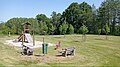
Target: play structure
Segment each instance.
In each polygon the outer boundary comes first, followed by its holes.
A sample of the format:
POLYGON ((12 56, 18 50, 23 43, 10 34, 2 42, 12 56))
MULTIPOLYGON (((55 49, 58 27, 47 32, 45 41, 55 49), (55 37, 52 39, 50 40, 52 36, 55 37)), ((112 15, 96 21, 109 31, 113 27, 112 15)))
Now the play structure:
MULTIPOLYGON (((17 41, 20 42, 33 43, 33 40, 30 34, 29 25, 31 25, 31 24, 27 22, 22 24, 23 28, 22 34, 17 38, 17 41)), ((23 44, 22 43, 22 45, 23 45, 23 44)))
POLYGON ((22 34, 17 38, 17 39, 18 42, 22 42, 22 50, 21 54, 24 55, 33 55, 33 50, 29 47, 23 44, 25 43, 23 42, 28 43, 33 43, 33 40, 30 34, 29 25, 31 25, 31 24, 27 22, 22 24, 23 28, 22 34))

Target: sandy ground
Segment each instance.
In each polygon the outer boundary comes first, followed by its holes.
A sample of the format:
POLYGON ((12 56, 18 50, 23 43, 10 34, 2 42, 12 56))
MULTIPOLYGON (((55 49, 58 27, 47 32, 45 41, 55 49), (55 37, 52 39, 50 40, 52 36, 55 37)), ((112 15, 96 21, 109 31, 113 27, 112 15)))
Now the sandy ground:
MULTIPOLYGON (((37 41, 35 41, 35 45, 33 47, 33 43, 25 43, 24 41, 24 45, 25 45, 31 48, 37 48, 42 47, 43 42, 37 41)), ((15 42, 15 40, 5 40, 7 41, 3 44, 6 44, 18 47, 22 47, 22 42, 15 42)), ((48 43, 48 46, 55 46, 55 44, 48 43)))

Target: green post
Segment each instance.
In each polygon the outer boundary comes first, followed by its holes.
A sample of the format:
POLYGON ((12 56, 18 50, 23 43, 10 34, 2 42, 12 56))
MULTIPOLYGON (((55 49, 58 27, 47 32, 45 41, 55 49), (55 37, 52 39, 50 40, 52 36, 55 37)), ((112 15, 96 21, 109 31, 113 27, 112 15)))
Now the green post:
POLYGON ((47 54, 48 52, 48 44, 47 43, 43 43, 42 46, 42 52, 43 54, 47 54))

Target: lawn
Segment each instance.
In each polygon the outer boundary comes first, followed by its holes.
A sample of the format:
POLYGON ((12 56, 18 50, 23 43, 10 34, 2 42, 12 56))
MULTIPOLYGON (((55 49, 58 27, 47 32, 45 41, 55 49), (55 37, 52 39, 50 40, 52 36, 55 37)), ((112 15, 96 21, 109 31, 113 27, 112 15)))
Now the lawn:
POLYGON ((38 41, 42 41, 44 36, 45 39, 45 42, 49 42, 55 44, 59 41, 61 41, 61 45, 59 49, 75 46, 76 50, 76 52, 75 56, 66 56, 68 57, 56 56, 59 54, 57 50, 54 50, 55 46, 52 46, 48 48, 48 54, 44 56, 43 56, 41 48, 38 48, 34 49, 34 55, 32 56, 25 56, 20 54, 21 49, 20 48, 9 45, 4 44, 5 42, 5 40, 14 39, 18 37, 16 36, 10 36, 12 37, 4 36, 0 36, 0 66, 120 66, 120 36, 109 36, 107 41, 104 35, 99 35, 101 36, 95 35, 87 35, 87 39, 86 42, 83 42, 82 40, 82 36, 80 35, 65 35, 65 37, 62 35, 47 35, 45 36, 36 35, 35 38, 38 41))

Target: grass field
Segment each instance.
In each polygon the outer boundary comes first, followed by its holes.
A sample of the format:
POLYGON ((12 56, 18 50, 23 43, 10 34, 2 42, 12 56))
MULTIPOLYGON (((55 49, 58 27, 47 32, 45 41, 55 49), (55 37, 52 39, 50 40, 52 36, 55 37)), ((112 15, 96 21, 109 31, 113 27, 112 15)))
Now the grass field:
POLYGON ((42 50, 43 49, 39 48, 34 49, 34 55, 32 56, 24 56, 19 53, 21 50, 22 49, 12 46, 11 46, 4 44, 5 40, 14 39, 18 37, 16 36, 10 36, 12 37, 4 36, 0 36, 0 66, 40 66, 38 65, 43 66, 120 66, 120 36, 109 36, 107 41, 104 35, 99 35, 101 36, 95 35, 87 35, 87 41, 85 42, 82 41, 82 36, 80 35, 66 35, 65 37, 62 35, 53 35, 55 36, 50 35, 42 36, 36 35, 35 38, 36 40, 41 41, 42 41, 43 37, 45 38, 45 42, 48 42, 56 44, 59 41, 61 41, 61 45, 60 49, 63 48, 75 46, 76 48, 76 55, 74 56, 63 57, 61 56, 56 56, 59 54, 57 50, 54 50, 55 46, 52 46, 48 48, 48 54, 44 56, 42 56, 42 50))

